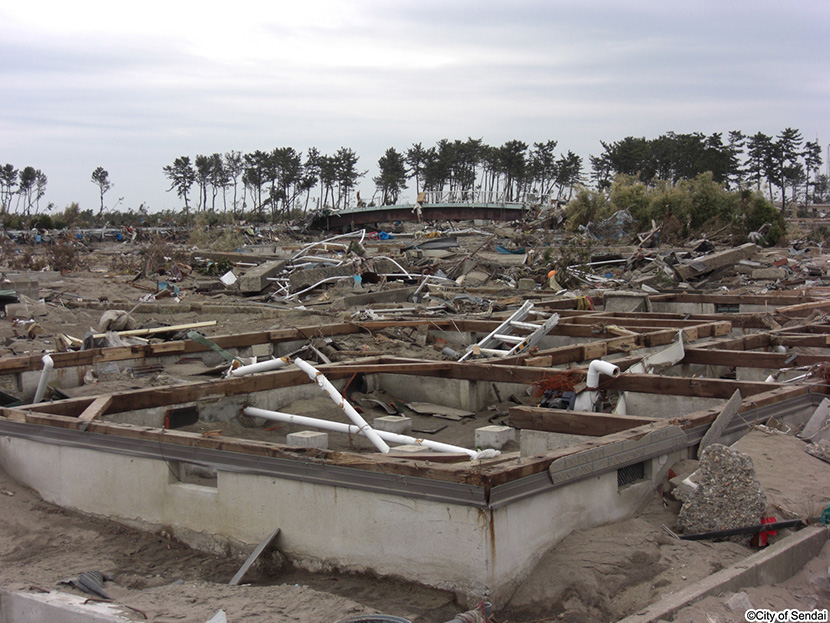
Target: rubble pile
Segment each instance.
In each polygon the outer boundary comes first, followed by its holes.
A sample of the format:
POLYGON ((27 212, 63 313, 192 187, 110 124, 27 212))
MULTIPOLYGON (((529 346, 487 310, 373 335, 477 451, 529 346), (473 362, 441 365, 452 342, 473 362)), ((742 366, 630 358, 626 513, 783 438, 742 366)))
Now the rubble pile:
POLYGON ((716 531, 755 525, 759 523, 766 508, 766 496, 755 474, 751 458, 744 454, 721 444, 712 444, 702 454, 698 471, 690 477, 694 485, 686 497, 677 519, 677 523, 682 532, 691 534, 716 531))

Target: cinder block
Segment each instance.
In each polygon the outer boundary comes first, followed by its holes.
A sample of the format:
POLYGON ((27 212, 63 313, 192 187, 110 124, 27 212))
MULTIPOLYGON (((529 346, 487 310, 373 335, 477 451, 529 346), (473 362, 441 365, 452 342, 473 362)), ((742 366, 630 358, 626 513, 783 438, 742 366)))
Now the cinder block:
POLYGON ((490 448, 499 450, 510 441, 515 440, 515 430, 511 427, 507 426, 490 425, 475 429, 475 447, 483 449, 490 448))
POLYGON ((412 428, 412 422, 411 418, 403 416, 383 416, 381 417, 376 417, 373 422, 373 427, 378 430, 399 434, 410 435, 412 428))
POLYGON ((395 446, 390 448, 390 452, 394 454, 405 454, 409 453, 413 454, 422 453, 428 453, 433 451, 425 446, 414 444, 406 444, 408 445, 395 446))
POLYGON ((326 432, 314 431, 299 431, 299 432, 288 434, 286 438, 288 446, 324 449, 328 449, 328 435, 326 432))
POLYGON ((533 290, 535 289, 536 283, 534 279, 530 278, 520 278, 518 282, 518 289, 526 291, 533 290))

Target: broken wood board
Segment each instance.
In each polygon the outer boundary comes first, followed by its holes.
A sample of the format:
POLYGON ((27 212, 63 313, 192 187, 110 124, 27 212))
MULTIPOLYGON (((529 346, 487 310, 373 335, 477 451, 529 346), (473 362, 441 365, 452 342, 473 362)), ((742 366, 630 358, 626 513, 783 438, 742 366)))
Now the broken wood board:
POLYGON ((429 415, 435 417, 457 421, 470 417, 475 417, 474 413, 469 411, 426 402, 412 402, 405 405, 420 415, 429 415))
POLYGON ((280 528, 276 528, 270 535, 257 546, 242 566, 233 577, 228 584, 234 586, 238 585, 244 576, 256 560, 269 545, 270 545, 280 532, 280 528))
MULTIPOLYGON (((121 337, 128 336, 133 336, 152 335, 162 333, 168 333, 181 331, 189 329, 193 329, 214 326, 218 323, 214 320, 195 323, 150 328, 146 329, 138 329, 114 332, 121 337)), ((106 332, 92 335, 93 338, 97 339, 106 337, 106 332)), ((185 347, 182 345, 181 350, 185 347)))
POLYGON ((738 411, 742 402, 741 390, 737 388, 731 397, 714 421, 705 434, 699 445, 697 457, 700 458, 705 448, 717 442, 720 438, 724 431, 738 411))
POLYGON ((79 420, 86 422, 92 421, 101 417, 112 404, 113 400, 112 396, 108 395, 96 398, 79 416, 79 420))

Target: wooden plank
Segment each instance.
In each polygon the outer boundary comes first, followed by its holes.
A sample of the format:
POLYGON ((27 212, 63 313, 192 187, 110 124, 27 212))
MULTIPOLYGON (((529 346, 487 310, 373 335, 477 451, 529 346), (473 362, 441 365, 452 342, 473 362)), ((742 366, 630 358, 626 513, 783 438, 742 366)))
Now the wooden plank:
POLYGON ((815 310, 824 310, 830 308, 830 300, 820 300, 811 302, 779 307, 775 311, 776 314, 781 314, 789 316, 804 316, 808 315, 815 310))
POLYGON ((808 297, 797 295, 776 294, 744 295, 714 294, 682 293, 664 293, 650 296, 650 300, 654 302, 699 303, 725 304, 730 305, 740 304, 776 306, 797 304, 812 301, 814 297, 808 297))
MULTIPOLYGON (((191 329, 202 328, 216 325, 218 321, 208 321, 163 327, 158 327, 146 329, 138 329, 123 331, 116 331, 117 335, 122 336, 138 336, 151 335, 181 331, 191 329)), ((93 334, 94 339, 106 337, 106 333, 93 334)))
POLYGON ((719 440, 725 429, 730 423, 740 407, 742 402, 742 397, 739 389, 737 388, 732 396, 717 416, 714 421, 705 434, 699 445, 697 455, 699 460, 705 448, 715 443, 719 440))
POLYGON ((237 586, 244 576, 256 560, 262 553, 274 540, 280 532, 280 528, 278 527, 259 544, 249 556, 237 572, 230 581, 228 585, 237 586))
POLYGON ((689 364, 716 365, 734 367, 779 369, 783 367, 795 367, 812 365, 829 361, 826 356, 782 353, 758 352, 743 350, 728 350, 687 348, 683 362, 689 364))
POLYGON ((90 422, 101 417, 112 404, 113 402, 113 397, 109 395, 97 397, 89 406, 88 405, 79 416, 79 420, 83 422, 90 422))
POLYGON ((741 391, 742 395, 747 396, 767 392, 782 385, 775 383, 740 381, 721 379, 712 379, 685 377, 671 377, 655 375, 626 373, 616 377, 612 377, 602 381, 601 388, 644 393, 650 393, 707 398, 719 398, 728 399, 738 387, 741 391))
MULTIPOLYGON (((94 421, 87 424, 87 432, 118 436, 133 439, 146 440, 154 444, 162 443, 235 452, 256 456, 294 459, 306 462, 309 456, 316 462, 382 473, 389 473, 428 478, 448 482, 458 482, 480 485, 484 481, 480 471, 470 471, 470 461, 462 464, 442 463, 432 463, 425 465, 423 461, 393 457, 376 453, 365 455, 327 450, 295 448, 271 442, 222 437, 206 437, 196 433, 99 421, 94 421)), ((28 412, 26 416, 27 423, 78 430, 84 425, 77 418, 28 412)))
POLYGON ((823 348, 830 347, 830 335, 786 335, 780 334, 771 338, 771 342, 776 345, 781 345, 791 347, 808 347, 823 348))
POLYGON ((548 432, 594 436, 601 436, 622 431, 661 420, 656 418, 577 411, 567 411, 537 407, 517 406, 509 408, 509 425, 521 429, 528 429, 548 432))

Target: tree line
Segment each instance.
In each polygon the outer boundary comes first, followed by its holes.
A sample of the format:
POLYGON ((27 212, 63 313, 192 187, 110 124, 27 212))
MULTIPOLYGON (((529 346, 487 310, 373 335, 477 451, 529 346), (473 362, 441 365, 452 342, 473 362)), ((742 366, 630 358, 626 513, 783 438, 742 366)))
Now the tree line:
MULTIPOLYGON (((236 209, 259 216, 269 212, 273 221, 297 211, 306 212, 310 206, 316 209, 340 209, 367 202, 354 192, 358 182, 367 172, 358 169, 358 156, 351 148, 341 148, 332 155, 323 154, 313 147, 304 154, 291 147, 282 147, 269 151, 258 150, 244 155, 237 151, 208 155, 182 156, 162 168, 170 183, 169 191, 175 191, 184 203, 185 211, 189 212, 192 202, 198 211, 217 208, 217 200, 223 210, 236 209)), ((469 138, 465 141, 442 139, 429 148, 418 142, 405 151, 389 147, 378 161, 378 174, 372 179, 377 190, 367 203, 377 205, 393 205, 399 201, 402 191, 414 180, 416 192, 446 192, 471 201, 473 197, 488 195, 503 201, 524 201, 528 195, 570 197, 574 187, 582 181, 582 158, 571 151, 556 157, 557 142, 534 143, 532 147, 522 141, 512 140, 499 147, 485 145, 482 139, 469 138)))
MULTIPOLYGON (((819 175, 822 149, 817 141, 804 141, 799 130, 787 128, 774 137, 760 132, 750 136, 734 130, 725 138, 721 133, 667 133, 653 139, 629 136, 616 142, 601 142, 603 152, 590 156, 590 172, 586 178, 581 157, 570 150, 557 153, 557 140, 529 143, 512 139, 499 146, 488 145, 481 139, 454 140, 442 139, 427 148, 420 142, 402 150, 390 146, 378 160, 374 195, 366 200, 356 190, 359 180, 369 172, 358 168, 359 157, 352 148, 342 147, 329 156, 312 147, 303 152, 289 146, 243 153, 236 151, 180 157, 161 168, 173 191, 183 200, 185 213, 219 210, 256 219, 275 221, 314 209, 343 209, 356 204, 391 205, 400 202, 402 192, 414 184, 415 193, 442 193, 453 201, 530 202, 570 201, 576 189, 587 185, 606 193, 618 175, 634 177, 650 188, 665 182, 676 184, 711 171, 713 180, 728 189, 753 188, 773 199, 800 201, 814 203, 830 201, 830 186, 827 176, 819 175)), ((47 176, 31 165, 19 170, 8 163, 0 169, 0 213, 37 214, 46 191, 47 176)), ((90 177, 100 190, 100 215, 104 210, 104 194, 112 187, 107 170, 98 166, 90 177)))
MULTIPOLYGON (((31 166, 27 166, 19 170, 11 164, 6 164, 0 170, 0 214, 7 214, 11 212, 13 202, 15 211, 27 215, 38 214, 41 200, 45 195, 48 178, 42 171, 31 166)), ((53 206, 49 204, 46 209, 51 210, 53 206)))
POLYGON ((753 187, 759 192, 764 191, 771 201, 776 198, 774 189, 779 189, 782 210, 789 190, 791 202, 815 203, 826 201, 828 188, 827 177, 818 175, 822 162, 822 149, 817 141, 804 141, 799 130, 787 127, 774 138, 761 132, 748 136, 739 131, 731 131, 725 141, 721 132, 707 136, 700 133, 682 134, 668 133, 653 139, 629 137, 613 143, 601 143, 604 151, 598 156, 591 156, 591 179, 598 189, 608 189, 617 175, 635 177, 652 188, 659 182, 677 183, 682 180, 691 180, 706 172, 712 172, 713 180, 727 188, 741 189, 753 187))

